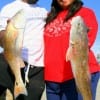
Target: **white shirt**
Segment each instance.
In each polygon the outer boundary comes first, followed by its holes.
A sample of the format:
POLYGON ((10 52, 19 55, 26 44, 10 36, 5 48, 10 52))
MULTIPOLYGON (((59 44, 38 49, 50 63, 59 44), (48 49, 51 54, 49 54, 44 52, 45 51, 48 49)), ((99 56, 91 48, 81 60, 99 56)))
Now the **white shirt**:
POLYGON ((45 28, 43 28, 45 24, 45 18, 47 17, 47 13, 46 9, 39 7, 36 5, 30 5, 20 0, 17 0, 13 2, 4 7, 1 11, 0 16, 0 31, 5 29, 5 28, 7 24, 7 19, 8 19, 14 16, 19 10, 23 9, 25 11, 26 19, 27 17, 26 25, 24 33, 24 38, 22 52, 22 56, 23 60, 32 65, 37 66, 42 66, 40 67, 44 66, 43 59, 44 61, 44 51, 43 34, 43 29, 45 28))

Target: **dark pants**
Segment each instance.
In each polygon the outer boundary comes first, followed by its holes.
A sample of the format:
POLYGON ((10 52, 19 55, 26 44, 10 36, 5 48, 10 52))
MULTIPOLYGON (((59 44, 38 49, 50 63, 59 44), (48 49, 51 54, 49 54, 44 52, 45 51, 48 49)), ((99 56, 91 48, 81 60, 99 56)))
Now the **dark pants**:
MULTIPOLYGON (((29 77, 28 75, 29 79, 29 84, 27 84, 27 86, 28 96, 21 95, 16 99, 19 100, 40 100, 40 99, 42 95, 42 93, 44 89, 45 85, 43 76, 44 68, 42 67, 38 67, 34 66, 36 67, 30 68, 29 73, 29 77)), ((1 94, 8 88, 10 89, 13 94, 14 86, 14 77, 9 67, 2 54, 0 54, 0 94, 1 94)), ((24 69, 21 69, 23 79, 24 81, 24 69)))
MULTIPOLYGON (((47 100, 83 100, 81 94, 77 92, 77 91, 74 80, 69 80, 71 81, 67 81, 63 83, 58 83, 46 81, 46 88, 47 96, 47 100)), ((100 77, 100 72, 95 72, 97 73, 92 73, 91 76, 91 84, 92 90, 93 100, 95 100, 96 91, 97 83, 100 77)))
POLYGON ((46 86, 47 100, 78 100, 78 95, 77 90, 75 85, 75 81, 73 80, 69 80, 71 81, 67 81, 62 83, 58 83, 46 81, 46 86))

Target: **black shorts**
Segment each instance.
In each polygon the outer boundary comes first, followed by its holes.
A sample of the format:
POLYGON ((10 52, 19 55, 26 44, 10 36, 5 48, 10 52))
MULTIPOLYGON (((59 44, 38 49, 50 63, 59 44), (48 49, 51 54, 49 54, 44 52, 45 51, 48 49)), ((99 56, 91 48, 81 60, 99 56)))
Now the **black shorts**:
MULTIPOLYGON (((28 74, 29 80, 29 84, 27 84, 27 86, 28 96, 21 95, 16 99, 19 100, 40 100, 41 96, 45 86, 44 77, 44 68, 40 66, 41 67, 36 67, 35 65, 32 69, 30 66, 29 72, 29 76, 28 74)), ((0 86, 3 86, 1 87, 0 88, 4 87, 7 88, 9 88, 10 89, 13 94, 14 86, 14 77, 10 69, 10 68, 7 63, 3 55, 4 54, 0 54, 0 86)), ((23 81, 24 79, 24 75, 25 77, 24 70, 25 69, 21 69, 22 75, 23 81)))
POLYGON ((3 55, 4 54, 0 54, 0 85, 6 88, 8 88, 13 92, 14 78, 14 77, 5 59, 3 55))

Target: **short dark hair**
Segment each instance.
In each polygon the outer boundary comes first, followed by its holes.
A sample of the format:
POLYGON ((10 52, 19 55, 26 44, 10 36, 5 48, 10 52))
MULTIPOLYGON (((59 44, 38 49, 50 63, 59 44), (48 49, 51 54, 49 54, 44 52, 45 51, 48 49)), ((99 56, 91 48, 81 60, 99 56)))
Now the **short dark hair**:
POLYGON ((28 3, 31 4, 35 4, 40 0, 28 0, 28 3))

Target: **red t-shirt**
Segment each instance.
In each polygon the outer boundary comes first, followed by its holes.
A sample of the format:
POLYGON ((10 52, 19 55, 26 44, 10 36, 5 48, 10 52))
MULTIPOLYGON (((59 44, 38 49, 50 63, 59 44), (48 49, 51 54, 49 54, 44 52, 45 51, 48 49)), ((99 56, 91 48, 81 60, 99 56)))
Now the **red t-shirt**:
MULTIPOLYGON (((54 20, 49 24, 46 27, 44 31, 44 55, 45 73, 45 80, 49 81, 58 82, 63 82, 67 80, 69 80, 73 78, 73 74, 72 73, 70 61, 66 62, 66 52, 68 48, 69 44, 69 39, 70 31, 71 23, 70 25, 71 20, 70 18, 67 22, 63 23, 63 21, 67 13, 67 11, 63 10, 65 11, 60 12, 55 20, 54 20)), ((97 34, 98 26, 96 18, 93 11, 92 10, 88 8, 82 7, 75 15, 74 17, 77 16, 77 15, 82 17, 86 23, 90 30, 88 34, 89 40, 89 47, 91 48, 95 40, 97 34)), ((99 71, 99 66, 93 53, 90 48, 89 57, 89 65, 91 73, 99 71)))

